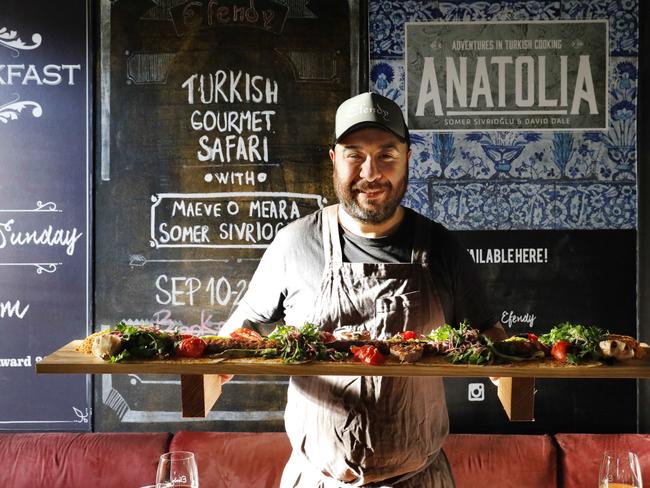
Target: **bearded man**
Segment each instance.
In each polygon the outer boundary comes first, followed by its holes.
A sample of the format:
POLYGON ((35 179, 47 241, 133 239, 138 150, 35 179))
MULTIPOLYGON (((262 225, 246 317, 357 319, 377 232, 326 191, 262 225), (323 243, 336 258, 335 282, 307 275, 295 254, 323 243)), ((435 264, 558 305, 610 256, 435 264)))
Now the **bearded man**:
MULTIPOLYGON (((330 150, 335 192, 340 202, 295 221, 282 229, 265 253, 240 304, 221 330, 222 336, 241 326, 254 328, 283 320, 286 324, 299 326, 308 322, 342 338, 358 335, 383 340, 408 329, 424 335, 446 323, 456 326, 464 319, 493 339, 505 338, 505 332, 487 307, 473 261, 454 236, 442 226, 400 205, 407 188, 410 138, 401 110, 393 101, 373 93, 364 93, 342 102, 336 113, 334 146, 330 150)), ((442 379, 432 377, 330 376, 308 377, 293 376, 290 380, 284 424, 294 450, 282 476, 282 488, 337 488, 355 486, 410 488, 446 488, 454 486, 451 470, 441 448, 450 428, 442 379)))

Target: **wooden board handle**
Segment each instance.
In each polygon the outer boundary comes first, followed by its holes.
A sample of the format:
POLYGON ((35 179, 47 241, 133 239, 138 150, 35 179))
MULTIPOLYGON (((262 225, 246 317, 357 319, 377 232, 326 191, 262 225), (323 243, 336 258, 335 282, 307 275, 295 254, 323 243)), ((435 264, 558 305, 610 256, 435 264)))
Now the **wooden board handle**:
POLYGON ((534 421, 534 402, 535 378, 522 378, 500 377, 498 387, 498 396, 510 421, 534 421))
POLYGON ((206 417, 221 394, 221 384, 220 375, 214 374, 208 374, 202 375, 181 375, 182 417, 206 417))

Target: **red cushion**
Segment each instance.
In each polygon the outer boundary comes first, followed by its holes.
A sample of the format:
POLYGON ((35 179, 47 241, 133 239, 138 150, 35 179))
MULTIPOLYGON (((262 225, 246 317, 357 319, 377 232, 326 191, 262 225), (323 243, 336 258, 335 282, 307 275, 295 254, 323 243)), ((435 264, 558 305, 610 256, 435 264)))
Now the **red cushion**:
POLYGON ((563 474, 564 488, 594 487, 598 486, 598 475, 601 459, 605 450, 629 450, 634 452, 638 455, 642 472, 642 478, 647 485, 650 481, 650 435, 644 434, 556 434, 556 438, 560 452, 560 468, 563 474))
POLYGON ((291 447, 287 436, 284 432, 274 433, 238 433, 181 431, 174 436, 169 450, 177 451, 181 450, 195 452, 199 473, 200 486, 230 488, 270 488, 279 486, 282 472, 291 452, 291 447))
POLYGON ((53 487, 80 488, 99 488, 136 487, 154 483, 158 460, 161 454, 168 451, 170 435, 166 433, 95 433, 91 434, 73 433, 13 433, 0 435, 0 458, 2 462, 2 469, 0 473, 0 485, 15 488, 53 487))
POLYGON ((443 447, 451 465, 457 488, 493 487, 508 488, 552 488, 557 486, 557 472, 556 449, 550 437, 545 435, 489 435, 467 434, 450 434, 443 447))

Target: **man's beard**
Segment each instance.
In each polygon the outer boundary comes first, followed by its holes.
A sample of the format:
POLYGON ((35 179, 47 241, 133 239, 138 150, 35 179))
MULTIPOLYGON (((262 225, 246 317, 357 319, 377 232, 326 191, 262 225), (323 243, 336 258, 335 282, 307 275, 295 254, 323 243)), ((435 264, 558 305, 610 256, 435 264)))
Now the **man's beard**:
POLYGON ((371 183, 364 180, 361 180, 349 186, 339 179, 336 170, 334 170, 333 179, 335 193, 344 209, 350 216, 363 223, 368 224, 379 224, 389 219, 396 211, 406 191, 407 185, 407 175, 404 176, 395 188, 389 181, 381 183, 371 183), (386 195, 386 199, 382 202, 367 201, 360 203, 356 198, 359 192, 372 191, 372 190, 383 189, 386 195))

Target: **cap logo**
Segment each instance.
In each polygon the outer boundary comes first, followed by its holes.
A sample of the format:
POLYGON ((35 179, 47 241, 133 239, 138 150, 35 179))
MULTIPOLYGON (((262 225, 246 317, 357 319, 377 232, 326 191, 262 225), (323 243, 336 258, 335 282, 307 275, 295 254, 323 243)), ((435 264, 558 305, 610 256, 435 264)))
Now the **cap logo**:
POLYGON ((357 114, 363 114, 374 113, 380 117, 385 121, 389 121, 389 111, 382 109, 380 105, 376 104, 374 107, 362 104, 357 107, 351 107, 346 115, 351 117, 357 114))

